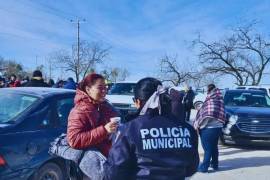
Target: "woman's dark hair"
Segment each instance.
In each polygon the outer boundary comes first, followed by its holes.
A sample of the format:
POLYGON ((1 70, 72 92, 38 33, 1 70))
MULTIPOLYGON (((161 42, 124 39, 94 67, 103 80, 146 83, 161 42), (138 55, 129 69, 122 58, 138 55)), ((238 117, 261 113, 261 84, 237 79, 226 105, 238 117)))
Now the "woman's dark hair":
POLYGON ((103 80, 105 79, 102 75, 94 73, 90 73, 92 74, 89 74, 79 83, 78 88, 80 90, 86 92, 86 87, 90 87, 95 84, 98 79, 103 79, 103 80))
POLYGON ((213 84, 209 84, 207 87, 207 91, 208 93, 212 91, 212 90, 216 88, 217 87, 213 84))
MULTIPOLYGON (((137 82, 134 91, 134 95, 135 99, 137 99, 141 100, 143 105, 147 102, 147 101, 152 95, 156 90, 157 92, 157 87, 163 84, 158 80, 154 78, 148 77, 142 79, 137 82)), ((167 91, 166 93, 162 93, 159 97, 160 98, 161 112, 162 115, 166 115, 171 113, 171 99, 168 94, 167 91)))

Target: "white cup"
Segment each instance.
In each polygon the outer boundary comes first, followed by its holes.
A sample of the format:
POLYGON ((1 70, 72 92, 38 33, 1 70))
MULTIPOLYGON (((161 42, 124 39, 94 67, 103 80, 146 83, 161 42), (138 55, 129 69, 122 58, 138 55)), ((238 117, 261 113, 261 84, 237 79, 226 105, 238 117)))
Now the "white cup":
POLYGON ((117 122, 119 125, 121 122, 121 117, 114 117, 110 118, 110 121, 113 122, 117 122))

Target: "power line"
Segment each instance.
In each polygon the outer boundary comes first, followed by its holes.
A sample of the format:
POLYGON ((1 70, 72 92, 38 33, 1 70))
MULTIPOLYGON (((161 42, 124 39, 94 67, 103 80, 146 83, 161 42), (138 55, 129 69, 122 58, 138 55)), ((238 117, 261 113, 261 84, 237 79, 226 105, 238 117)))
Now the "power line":
POLYGON ((49 12, 53 12, 52 11, 56 13, 52 14, 63 19, 67 19, 66 20, 69 18, 66 18, 66 16, 77 17, 79 16, 72 13, 63 11, 64 10, 60 10, 56 8, 52 7, 47 4, 31 0, 27 3, 28 5, 29 6, 33 8, 37 8, 37 6, 33 6, 33 4, 37 4, 39 9, 44 11, 47 12, 45 11, 49 12), (31 3, 31 4, 29 3, 30 1, 31 3))
POLYGON ((4 32, 0 32, 0 36, 10 36, 11 38, 15 38, 16 40, 16 37, 23 39, 30 39, 38 41, 42 43, 47 43, 48 41, 38 38, 27 36, 18 35, 18 34, 4 32))

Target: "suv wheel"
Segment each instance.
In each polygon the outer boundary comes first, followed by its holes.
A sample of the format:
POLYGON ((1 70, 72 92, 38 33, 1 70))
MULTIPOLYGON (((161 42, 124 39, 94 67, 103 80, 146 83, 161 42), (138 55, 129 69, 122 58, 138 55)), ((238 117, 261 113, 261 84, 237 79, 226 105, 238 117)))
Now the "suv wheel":
POLYGON ((57 164, 50 162, 51 163, 47 163, 40 168, 36 173, 33 179, 36 180, 63 180, 64 178, 62 170, 57 164))

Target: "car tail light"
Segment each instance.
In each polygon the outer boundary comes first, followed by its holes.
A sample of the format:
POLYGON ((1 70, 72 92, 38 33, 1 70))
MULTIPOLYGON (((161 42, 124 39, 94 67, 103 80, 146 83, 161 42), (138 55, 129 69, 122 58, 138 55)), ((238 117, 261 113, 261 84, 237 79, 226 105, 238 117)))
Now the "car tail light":
POLYGON ((6 162, 4 158, 2 158, 4 157, 0 155, 0 166, 5 166, 6 164, 6 162))

